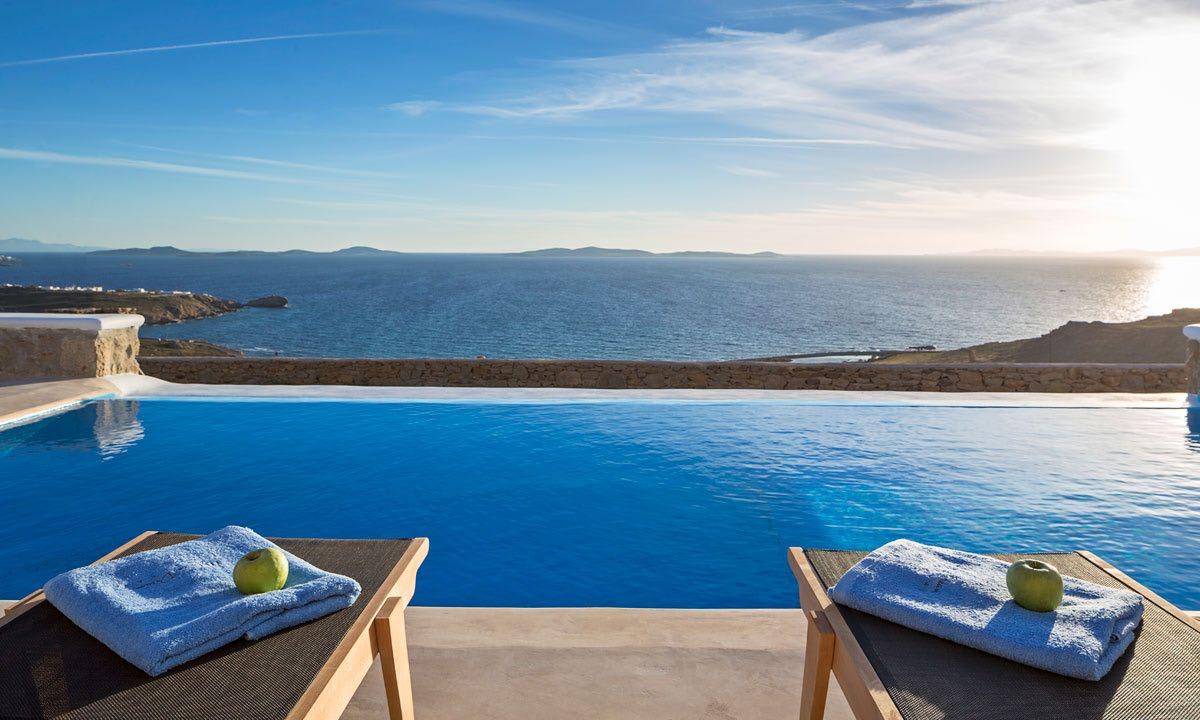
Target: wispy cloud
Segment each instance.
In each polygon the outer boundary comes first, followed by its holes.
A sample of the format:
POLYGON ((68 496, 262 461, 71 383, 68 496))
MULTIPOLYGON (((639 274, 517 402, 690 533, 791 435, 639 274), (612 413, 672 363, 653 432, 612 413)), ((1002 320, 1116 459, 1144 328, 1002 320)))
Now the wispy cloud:
POLYGON ((392 103, 385 106, 385 109, 400 113, 412 117, 418 117, 426 114, 439 108, 443 104, 437 101, 419 100, 411 100, 392 103))
POLYGON ((921 147, 985 150, 1018 145, 1085 145, 1087 136, 1113 117, 1112 87, 1149 39, 1190 29, 1200 34, 1200 13, 1172 0, 1009 0, 1005 2, 952 3, 942 0, 943 13, 915 13, 814 36, 799 32, 750 32, 716 27, 703 39, 671 42, 653 51, 561 62, 547 81, 531 80, 534 90, 456 106, 458 111, 511 120, 567 121, 589 115, 622 113, 706 115, 762 134, 839 138, 852 141, 921 147))
POLYGON ((668 143, 691 144, 778 147, 856 146, 881 147, 889 147, 903 149, 912 149, 911 145, 875 140, 840 138, 768 137, 742 136, 650 136, 645 138, 634 138, 668 143))
POLYGON ((738 17, 842 17, 854 13, 872 15, 880 15, 904 9, 909 6, 908 0, 873 0, 858 3, 845 0, 808 0, 804 2, 780 4, 748 8, 735 11, 734 15, 738 17))
POLYGON ((916 9, 927 8, 958 7, 958 6, 979 5, 995 2, 999 2, 1003 0, 910 0, 905 7, 916 9))
POLYGON ((232 169, 216 168, 119 157, 80 155, 43 151, 26 150, 15 148, 0 147, 0 159, 61 164, 113 167, 189 175, 292 184, 314 184, 308 180, 232 169))
POLYGON ((539 27, 579 35, 607 35, 621 32, 624 28, 606 21, 563 12, 531 8, 520 5, 490 0, 431 0, 415 4, 419 9, 429 12, 539 27))
POLYGON ((0 62, 0 68, 35 65, 108 57, 165 52, 180 50, 307 39, 369 34, 378 31, 368 30, 353 30, 347 31, 295 34, 279 35, 189 43, 71 54, 3 62, 0 62))
POLYGON ((394 178, 402 176, 396 173, 339 167, 235 154, 223 154, 191 151, 144 144, 121 142, 120 145, 145 150, 191 157, 259 165, 278 168, 369 178, 394 178))
POLYGON ((770 178, 779 177, 778 173, 757 168, 742 166, 722 166, 721 170, 729 174, 743 177, 762 178, 770 178))

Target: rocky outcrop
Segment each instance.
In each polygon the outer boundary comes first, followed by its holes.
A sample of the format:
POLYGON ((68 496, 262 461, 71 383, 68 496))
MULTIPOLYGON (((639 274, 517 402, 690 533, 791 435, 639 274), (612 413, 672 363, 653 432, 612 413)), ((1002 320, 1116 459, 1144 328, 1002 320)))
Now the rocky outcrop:
POLYGON ((241 351, 201 340, 164 339, 142 338, 139 358, 154 357, 241 357, 245 354, 241 351))
POLYGON ((269 295, 250 300, 245 304, 247 307, 264 308, 284 308, 288 307, 288 298, 278 295, 269 295))
POLYGON ((1015 363, 1178 363, 1184 360, 1187 350, 1182 328, 1187 325, 1200 322, 1200 309, 1178 309, 1166 315, 1154 316, 1127 323, 1115 323, 1071 321, 1040 337, 1006 342, 993 342, 950 351, 897 353, 873 362, 881 364, 945 363, 987 363, 992 362, 1015 363))
POLYGON ((584 360, 412 359, 144 358, 141 364, 145 374, 180 383, 251 384, 314 384, 382 386, 545 387, 617 389, 789 389, 963 392, 1182 392, 1187 382, 1184 364, 1010 364, 944 365, 885 365, 869 363, 806 364, 761 362, 693 362, 584 360))
POLYGON ((0 312, 26 312, 33 313, 56 312, 79 313, 135 313, 143 316, 148 324, 162 324, 221 315, 241 308, 242 304, 236 301, 199 293, 161 292, 138 290, 109 290, 98 288, 66 288, 6 285, 0 287, 0 312))

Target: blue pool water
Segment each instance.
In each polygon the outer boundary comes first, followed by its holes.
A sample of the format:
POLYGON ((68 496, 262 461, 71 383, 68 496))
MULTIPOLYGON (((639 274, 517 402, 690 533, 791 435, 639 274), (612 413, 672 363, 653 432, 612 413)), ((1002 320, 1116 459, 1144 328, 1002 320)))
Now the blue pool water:
POLYGON ((796 591, 785 558, 786 546, 870 548, 899 536, 975 550, 1092 549, 1183 607, 1200 609, 1200 435, 1189 432, 1184 410, 812 406, 792 402, 421 403, 109 400, 0 432, 0 597, 20 597, 56 573, 89 561, 145 528, 202 532, 235 522, 274 536, 428 536, 432 549, 418 581, 417 604, 538 606, 792 607, 796 591))

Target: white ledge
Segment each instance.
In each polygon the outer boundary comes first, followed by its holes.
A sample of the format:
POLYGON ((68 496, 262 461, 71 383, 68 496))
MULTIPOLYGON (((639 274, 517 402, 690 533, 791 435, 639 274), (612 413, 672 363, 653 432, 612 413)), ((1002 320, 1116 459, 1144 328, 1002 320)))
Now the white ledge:
POLYGON ((137 328, 144 324, 144 317, 137 314, 120 314, 116 313, 98 314, 42 313, 0 313, 0 328, 36 328, 81 330, 97 332, 114 329, 137 328))
POLYGON ((1183 327, 1183 332, 1186 337, 1191 340, 1200 341, 1200 324, 1194 324, 1183 327))
POLYGON ((533 404, 638 402, 653 403, 760 403, 808 406, 878 406, 1024 408, 1097 408, 1179 409, 1187 405, 1183 393, 1073 393, 873 391, 669 389, 641 389, 607 390, 596 389, 411 386, 391 386, 179 384, 144 375, 120 374, 102 378, 117 389, 122 397, 144 400, 319 402, 323 401, 437 403, 533 404))

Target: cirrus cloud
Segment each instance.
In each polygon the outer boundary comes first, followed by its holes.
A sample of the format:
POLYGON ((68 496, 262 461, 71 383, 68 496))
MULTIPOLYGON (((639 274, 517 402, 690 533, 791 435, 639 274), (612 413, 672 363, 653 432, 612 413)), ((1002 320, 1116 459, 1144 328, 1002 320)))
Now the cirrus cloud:
POLYGON ((551 76, 528 80, 526 90, 453 106, 457 111, 510 120, 568 121, 599 114, 674 114, 707 116, 755 131, 797 136, 810 135, 873 143, 976 151, 1023 145, 1084 145, 1114 115, 1112 85, 1149 39, 1190 28, 1200 34, 1200 11, 1170 0, 1008 0, 995 2, 941 3, 945 11, 863 24, 820 35, 798 32, 757 32, 714 27, 701 39, 674 41, 651 51, 564 61, 554 66, 551 76))

